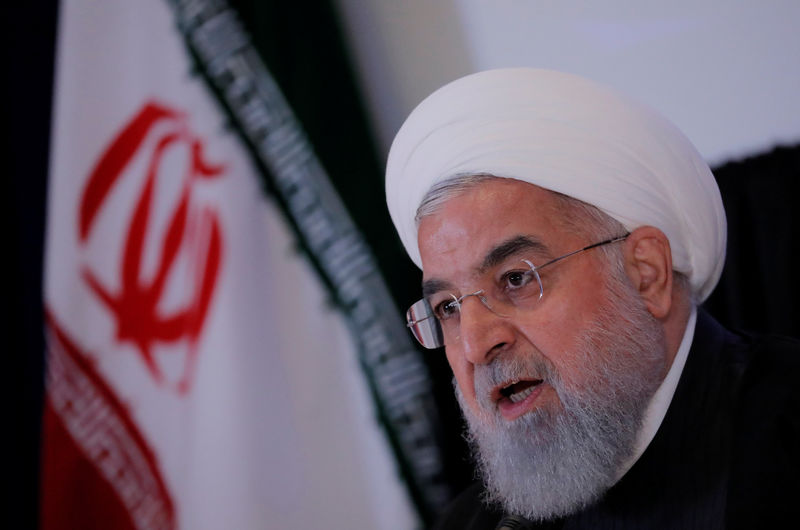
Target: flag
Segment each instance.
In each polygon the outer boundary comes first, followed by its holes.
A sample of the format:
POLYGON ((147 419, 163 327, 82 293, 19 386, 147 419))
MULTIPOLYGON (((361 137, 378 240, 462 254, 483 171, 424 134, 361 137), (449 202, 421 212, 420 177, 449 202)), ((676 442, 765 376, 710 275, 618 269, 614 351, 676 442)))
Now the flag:
POLYGON ((113 0, 100 3, 62 2, 58 30, 44 274, 47 351, 46 393, 42 440, 41 519, 43 528, 296 528, 324 525, 335 528, 411 528, 419 523, 421 501, 437 506, 447 498, 433 431, 436 416, 424 398, 430 387, 424 366, 410 342, 369 251, 329 182, 291 111, 231 9, 224 2, 144 0, 134 3, 113 0))

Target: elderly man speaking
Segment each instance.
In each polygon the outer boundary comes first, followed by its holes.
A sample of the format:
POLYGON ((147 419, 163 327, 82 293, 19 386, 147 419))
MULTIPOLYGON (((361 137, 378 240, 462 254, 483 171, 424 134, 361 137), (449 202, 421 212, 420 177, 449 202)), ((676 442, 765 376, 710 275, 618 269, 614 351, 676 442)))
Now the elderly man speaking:
POLYGON ((391 216, 409 256, 423 271, 422 299, 407 311, 408 326, 424 347, 445 349, 482 480, 457 498, 440 522, 441 529, 494 528, 764 528, 784 522, 800 498, 798 375, 800 345, 790 340, 729 333, 698 307, 718 282, 725 258, 726 220, 718 188, 706 163, 681 132, 652 110, 607 87, 561 72, 519 68, 487 71, 462 78, 436 91, 414 110, 397 135, 388 159, 386 189, 391 216))

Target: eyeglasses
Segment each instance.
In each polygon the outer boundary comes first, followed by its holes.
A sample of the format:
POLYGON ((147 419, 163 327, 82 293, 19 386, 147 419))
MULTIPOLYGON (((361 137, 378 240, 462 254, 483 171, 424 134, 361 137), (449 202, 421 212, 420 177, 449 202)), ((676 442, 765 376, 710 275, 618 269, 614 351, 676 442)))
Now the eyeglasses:
POLYGON ((520 311, 526 311, 536 304, 545 295, 539 271, 544 268, 576 254, 605 245, 625 240, 629 234, 620 236, 593 244, 557 257, 538 267, 527 259, 519 260, 526 266, 506 271, 501 275, 499 284, 489 291, 483 289, 457 297, 452 294, 443 293, 437 297, 424 298, 411 305, 406 314, 407 326, 422 346, 429 349, 433 349, 445 346, 444 336, 456 336, 460 320, 461 305, 464 300, 473 296, 482 302, 485 307, 498 316, 510 319, 520 311))

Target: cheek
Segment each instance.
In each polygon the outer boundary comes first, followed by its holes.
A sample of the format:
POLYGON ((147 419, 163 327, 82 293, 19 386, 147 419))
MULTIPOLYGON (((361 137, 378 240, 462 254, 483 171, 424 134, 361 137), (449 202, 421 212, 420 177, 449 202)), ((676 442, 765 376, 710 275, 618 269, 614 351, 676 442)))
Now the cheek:
POLYGON ((565 276, 548 290, 548 285, 545 286, 546 298, 531 316, 538 322, 539 330, 554 341, 565 346, 576 343, 582 330, 586 329, 594 323, 600 310, 605 306, 608 294, 603 285, 604 279, 592 261, 586 259, 586 264, 578 263, 571 269, 565 270, 565 276))
POLYGON ((465 398, 471 403, 473 403, 475 394, 474 389, 474 367, 469 363, 463 360, 461 356, 451 351, 446 351, 447 355, 447 359, 452 372, 461 391, 465 398))
POLYGON ((570 387, 583 386, 586 380, 586 367, 584 336, 585 330, 593 324, 595 315, 588 307, 594 303, 586 298, 552 300, 539 311, 532 315, 519 327, 533 347, 549 360, 557 371, 565 385, 570 387))

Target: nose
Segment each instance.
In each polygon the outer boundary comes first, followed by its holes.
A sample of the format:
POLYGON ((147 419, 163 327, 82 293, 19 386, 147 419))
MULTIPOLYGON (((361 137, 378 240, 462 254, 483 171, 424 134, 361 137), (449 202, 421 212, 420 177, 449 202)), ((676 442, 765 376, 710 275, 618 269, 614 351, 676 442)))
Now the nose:
POLYGON ((471 296, 461 301, 459 324, 458 344, 465 359, 473 364, 486 364, 490 362, 500 353, 513 345, 514 337, 513 327, 509 319, 497 313, 488 307, 480 296, 471 296))

